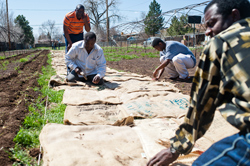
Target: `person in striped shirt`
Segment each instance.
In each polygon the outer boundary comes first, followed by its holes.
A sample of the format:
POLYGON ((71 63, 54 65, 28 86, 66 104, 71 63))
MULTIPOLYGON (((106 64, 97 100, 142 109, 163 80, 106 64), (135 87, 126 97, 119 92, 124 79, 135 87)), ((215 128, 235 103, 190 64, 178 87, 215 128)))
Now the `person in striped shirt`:
POLYGON ((147 166, 159 165, 164 166, 168 165, 176 160, 180 154, 187 154, 191 152, 196 141, 204 135, 209 128, 213 120, 216 108, 228 122, 240 131, 215 143, 193 162, 193 166, 218 165, 228 166, 241 165, 250 165, 250 64, 250 2, 247 0, 211 0, 204 10, 205 17, 204 17, 206 28, 206 35, 212 38, 204 48, 201 54, 199 63, 193 81, 191 92, 190 105, 184 121, 175 132, 175 136, 170 139, 171 145, 169 149, 164 149, 157 154, 148 162, 147 166))
POLYGON ((86 31, 89 32, 91 28, 90 25, 90 20, 88 14, 85 13, 85 9, 83 5, 79 4, 78 6, 77 4, 75 11, 70 12, 65 15, 64 20, 63 26, 65 41, 66 47, 65 51, 68 52, 72 45, 74 43, 78 41, 83 40, 84 37, 83 32, 83 26, 84 26, 86 31))

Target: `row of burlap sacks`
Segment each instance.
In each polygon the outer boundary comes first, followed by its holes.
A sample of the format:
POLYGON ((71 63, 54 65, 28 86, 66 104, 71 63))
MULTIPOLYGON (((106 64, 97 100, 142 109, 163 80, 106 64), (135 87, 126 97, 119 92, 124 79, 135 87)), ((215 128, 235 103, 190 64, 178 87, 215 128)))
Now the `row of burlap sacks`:
MULTIPOLYGON (((189 101, 189 96, 181 94, 175 86, 167 82, 153 82, 150 77, 142 76, 137 74, 121 72, 107 68, 104 85, 98 86, 79 82, 73 83, 67 83, 65 80, 65 74, 59 72, 66 71, 63 57, 63 52, 53 52, 53 64, 58 75, 52 77, 48 86, 57 90, 65 89, 63 99, 63 103, 67 105, 64 116, 64 124, 47 124, 43 129, 40 135, 40 141, 43 148, 43 161, 44 165, 103 165, 113 165, 117 166, 122 165, 126 165, 131 166, 136 165, 146 165, 148 160, 161 150, 169 146, 169 139, 173 137, 178 126, 182 123, 188 107, 189 101)), ((211 127, 204 137, 198 140, 192 152, 186 156, 180 156, 178 160, 172 165, 191 165, 196 158, 214 142, 237 131, 236 129, 228 127, 227 122, 217 112, 214 121, 211 127)))

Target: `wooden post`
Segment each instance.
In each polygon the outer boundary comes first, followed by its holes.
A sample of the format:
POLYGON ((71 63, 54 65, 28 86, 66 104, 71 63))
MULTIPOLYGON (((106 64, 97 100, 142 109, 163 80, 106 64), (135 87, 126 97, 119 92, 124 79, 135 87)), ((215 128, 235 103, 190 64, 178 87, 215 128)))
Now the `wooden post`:
POLYGON ((9 24, 8 11, 8 0, 6 0, 6 15, 7 19, 8 33, 8 38, 9 46, 9 50, 11 50, 11 46, 10 35, 10 29, 9 24))
POLYGON ((108 11, 108 0, 106 0, 106 12, 107 26, 107 41, 109 44, 109 24, 108 11))

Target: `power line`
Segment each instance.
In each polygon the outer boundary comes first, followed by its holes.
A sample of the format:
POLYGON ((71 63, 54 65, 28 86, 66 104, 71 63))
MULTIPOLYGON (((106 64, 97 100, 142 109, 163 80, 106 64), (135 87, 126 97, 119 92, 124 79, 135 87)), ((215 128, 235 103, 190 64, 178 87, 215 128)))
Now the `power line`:
POLYGON ((152 1, 150 0, 139 4, 128 7, 127 8, 138 6, 142 4, 144 4, 152 1))
POLYGON ((73 9, 10 9, 8 10, 13 10, 26 11, 70 11, 73 9))
MULTIPOLYGON (((171 14, 170 18, 166 21, 164 22, 164 26, 165 25, 169 24, 169 22, 173 16, 174 16, 178 13, 182 13, 182 11, 188 10, 188 11, 184 13, 188 14, 191 10, 199 11, 197 12, 204 13, 194 8, 198 7, 203 6, 208 4, 210 1, 206 1, 204 2, 190 5, 180 8, 173 9, 162 13, 160 16, 169 16, 167 15, 171 14)), ((144 29, 145 25, 142 23, 146 20, 144 19, 143 19, 139 21, 134 21, 120 24, 113 27, 112 28, 122 29, 120 30, 122 31, 130 31, 131 29, 131 32, 135 30, 136 28, 141 30, 144 29)), ((155 18, 150 18, 153 19, 155 18)))
MULTIPOLYGON (((18 11, 33 11, 38 12, 47 11, 45 12, 50 11, 54 12, 63 11, 72 11, 72 9, 8 9, 13 11, 17 10, 18 11)), ((118 10, 120 11, 135 12, 146 12, 148 11, 144 11, 132 10, 118 10)), ((108 10, 111 11, 115 11, 113 10, 108 10)))
MULTIPOLYGON (((62 23, 60 24, 55 24, 53 25, 59 26, 60 25, 64 25, 62 23)), ((32 26, 42 26, 40 25, 29 25, 32 26)))

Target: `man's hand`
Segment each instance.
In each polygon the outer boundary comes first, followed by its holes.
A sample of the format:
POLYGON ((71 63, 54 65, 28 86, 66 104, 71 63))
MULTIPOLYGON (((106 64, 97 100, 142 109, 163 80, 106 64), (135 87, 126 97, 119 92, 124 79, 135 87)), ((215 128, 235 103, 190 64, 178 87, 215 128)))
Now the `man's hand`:
POLYGON ((95 84, 98 84, 101 78, 97 75, 93 78, 92 82, 95 84))
POLYGON ((152 78, 153 81, 155 81, 159 80, 159 78, 152 78))
POLYGON ((75 71, 79 76, 81 71, 82 71, 78 66, 77 68, 76 66, 75 71))
POLYGON ((158 72, 157 68, 153 73, 153 78, 157 78, 158 72))
POLYGON ((69 50, 72 46, 72 42, 68 42, 67 49, 68 52, 69 50))
POLYGON ((87 17, 87 13, 86 15, 85 11, 82 18, 84 23, 86 24, 88 22, 87 17))
POLYGON ((174 161, 179 157, 179 153, 178 152, 174 153, 171 153, 170 149, 168 148, 169 149, 165 149, 161 151, 152 158, 147 164, 147 166, 167 166, 174 161))

